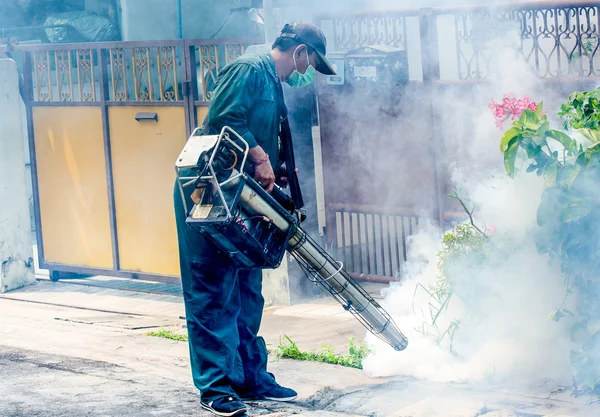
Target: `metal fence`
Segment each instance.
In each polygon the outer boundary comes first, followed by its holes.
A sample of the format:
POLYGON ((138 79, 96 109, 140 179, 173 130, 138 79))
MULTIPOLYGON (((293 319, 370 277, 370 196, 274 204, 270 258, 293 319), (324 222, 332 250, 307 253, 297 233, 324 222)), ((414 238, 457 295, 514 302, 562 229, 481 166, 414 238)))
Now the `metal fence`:
POLYGON ((0 48, 0 52, 8 52, 19 58, 26 54, 28 59, 32 61, 33 82, 35 87, 33 101, 38 102, 94 102, 99 100, 99 74, 101 65, 106 69, 109 85, 107 100, 118 102, 172 102, 183 101, 187 86, 183 55, 187 54, 190 67, 190 78, 195 80, 195 89, 197 101, 208 102, 212 94, 212 90, 220 69, 237 57, 243 54, 248 45, 258 43, 260 39, 249 38, 242 41, 251 43, 229 43, 236 40, 226 39, 144 42, 85 43, 46 45, 25 45, 0 48))
POLYGON ((374 282, 389 282, 391 277, 399 277, 403 263, 407 260, 407 253, 406 238, 419 230, 419 217, 415 214, 409 214, 403 210, 391 210, 383 212, 382 208, 361 206, 346 207, 340 204, 336 204, 329 207, 330 213, 330 220, 335 223, 336 240, 335 251, 338 259, 344 263, 345 267, 356 279, 374 282))
POLYGON ((539 77, 589 77, 600 76, 599 30, 600 26, 600 6, 594 1, 553 2, 542 1, 489 6, 396 10, 340 15, 318 15, 316 21, 332 39, 332 50, 341 52, 364 46, 382 44, 403 48, 414 53, 413 59, 432 59, 434 63, 439 64, 439 53, 454 53, 453 68, 445 69, 459 80, 486 79, 494 63, 494 39, 515 36, 516 47, 535 70, 539 77), (429 58, 428 48, 433 54, 429 58))
POLYGON ((496 36, 501 35, 513 24, 519 38, 517 48, 540 78, 563 77, 588 77, 600 75, 600 55, 598 51, 599 44, 600 10, 597 2, 575 2, 569 3, 549 2, 541 2, 495 9, 476 9, 465 12, 457 12, 440 10, 435 12, 438 17, 453 16, 460 79, 486 78, 490 71, 493 54, 485 44, 496 36))

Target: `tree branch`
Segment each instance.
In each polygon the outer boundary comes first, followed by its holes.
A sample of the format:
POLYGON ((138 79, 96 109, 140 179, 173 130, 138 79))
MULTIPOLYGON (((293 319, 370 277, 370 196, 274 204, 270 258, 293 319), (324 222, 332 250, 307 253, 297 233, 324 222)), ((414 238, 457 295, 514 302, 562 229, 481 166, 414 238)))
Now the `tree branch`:
POLYGON ((489 240, 489 236, 484 232, 476 225, 474 221, 473 216, 474 208, 473 210, 469 210, 464 201, 458 196, 458 192, 456 191, 455 190, 455 195, 452 197, 459 201, 459 202, 468 216, 469 217, 471 226, 477 231, 487 240, 489 240))

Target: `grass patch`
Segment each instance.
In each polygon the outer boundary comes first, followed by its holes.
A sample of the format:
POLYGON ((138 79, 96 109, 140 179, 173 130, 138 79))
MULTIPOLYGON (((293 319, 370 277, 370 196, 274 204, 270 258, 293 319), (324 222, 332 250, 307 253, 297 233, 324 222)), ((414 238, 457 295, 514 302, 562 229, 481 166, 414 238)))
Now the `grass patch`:
MULTIPOLYGON (((298 348, 297 344, 284 334, 283 340, 275 350, 275 355, 279 358, 285 358, 297 360, 311 361, 339 365, 358 369, 362 369, 362 361, 370 352, 367 346, 362 343, 357 343, 354 338, 350 338, 348 344, 349 354, 343 355, 335 353, 332 346, 323 346, 321 351, 314 350, 312 351, 302 351, 298 348)), ((188 336, 185 334, 176 334, 166 329, 162 328, 160 330, 147 332, 146 336, 158 337, 176 341, 188 342, 188 336)))
POLYGON ((298 348, 297 344, 286 335, 283 335, 284 340, 280 343, 275 352, 278 358, 285 358, 297 360, 312 361, 339 365, 358 369, 362 369, 362 364, 363 360, 371 351, 362 343, 358 343, 352 338, 349 339, 349 354, 345 355, 336 354, 333 350, 333 346, 323 346, 321 351, 314 350, 312 351, 302 351, 298 348))
POLYGON ((145 334, 148 336, 159 337, 177 341, 181 341, 186 342, 188 341, 188 336, 184 334, 176 334, 170 331, 163 328, 158 331, 154 331, 148 332, 145 334))

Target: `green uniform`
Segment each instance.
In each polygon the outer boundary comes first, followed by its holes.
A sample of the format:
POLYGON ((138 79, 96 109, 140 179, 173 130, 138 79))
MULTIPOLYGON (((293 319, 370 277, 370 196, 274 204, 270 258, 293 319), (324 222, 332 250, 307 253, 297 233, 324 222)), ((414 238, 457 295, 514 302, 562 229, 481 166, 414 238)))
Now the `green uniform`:
MULTIPOLYGON (((209 402, 221 397, 234 395, 251 397, 262 394, 276 385, 274 376, 267 372, 267 352, 264 340, 258 336, 264 302, 262 295, 262 270, 239 270, 232 266, 228 258, 203 237, 186 225, 186 216, 179 191, 176 185, 174 197, 180 256, 182 286, 186 312, 192 374, 195 385, 201 392, 202 401, 209 402)), ((282 89, 276 75, 274 62, 270 54, 250 54, 241 57, 223 69, 218 78, 203 128, 204 134, 218 134, 225 125, 234 128, 252 147, 259 145, 268 153, 273 167, 278 166, 279 152, 278 136, 281 119, 286 113, 282 89)), ((188 195, 188 208, 193 206, 188 195)))
POLYGON ((269 156, 271 162, 275 168, 279 155, 279 146, 278 137, 281 118, 285 116, 286 112, 281 85, 277 77, 274 62, 270 53, 244 55, 221 71, 203 127, 205 134, 218 134, 224 125, 232 128, 246 140, 251 148, 260 145, 269 156))

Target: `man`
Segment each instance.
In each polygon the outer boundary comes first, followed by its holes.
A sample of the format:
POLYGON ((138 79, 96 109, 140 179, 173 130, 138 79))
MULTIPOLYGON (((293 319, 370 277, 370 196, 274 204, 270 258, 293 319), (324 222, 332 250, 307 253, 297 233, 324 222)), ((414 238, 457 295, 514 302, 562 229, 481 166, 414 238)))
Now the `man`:
MULTIPOLYGON (((235 416, 245 414, 246 408, 242 400, 293 401, 297 395, 296 391, 281 386, 267 370, 268 355, 264 339, 258 336, 264 305, 261 270, 239 270, 231 264, 230 260, 207 240, 185 224, 186 215, 177 187, 174 198, 179 243, 182 284, 188 330, 192 373, 195 385, 201 391, 201 406, 219 416, 235 416)), ((225 67, 220 73, 202 130, 206 134, 218 134, 224 125, 233 128, 250 146, 249 156, 255 180, 269 193, 277 180, 286 180, 275 176, 285 162, 280 155, 279 131, 281 122, 287 115, 281 83, 286 82, 294 88, 310 84, 316 76, 315 70, 325 74, 335 74, 326 58, 326 39, 322 32, 312 24, 297 23, 286 25, 270 52, 244 55, 225 67)), ((188 207, 193 206, 189 195, 188 207)))

